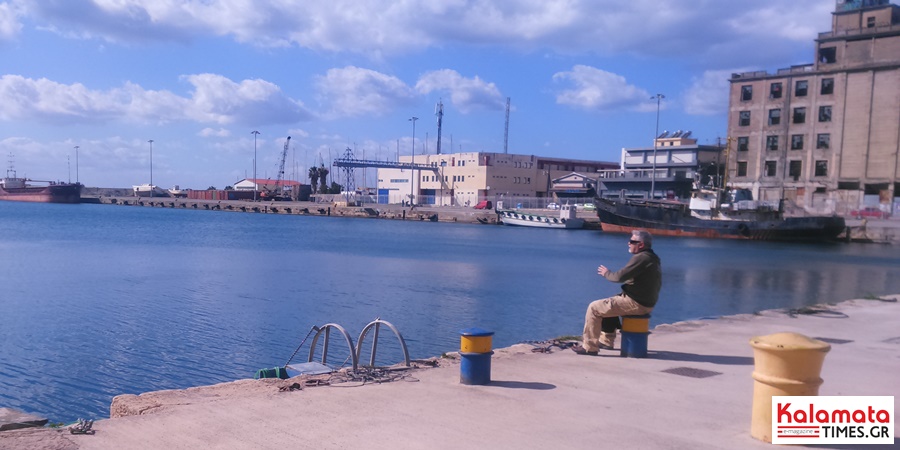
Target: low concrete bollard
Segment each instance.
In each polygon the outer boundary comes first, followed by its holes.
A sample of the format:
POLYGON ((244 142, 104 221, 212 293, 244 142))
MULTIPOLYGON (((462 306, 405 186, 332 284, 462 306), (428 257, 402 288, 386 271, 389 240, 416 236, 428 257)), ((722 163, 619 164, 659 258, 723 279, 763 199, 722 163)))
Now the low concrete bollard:
POLYGON ((820 374, 824 359, 831 346, 823 341, 812 339, 796 333, 777 333, 769 335, 754 337, 750 341, 754 354, 754 370, 752 374, 754 386, 752 409, 751 437, 770 443, 772 439, 772 396, 817 396, 819 387, 823 382, 820 374))

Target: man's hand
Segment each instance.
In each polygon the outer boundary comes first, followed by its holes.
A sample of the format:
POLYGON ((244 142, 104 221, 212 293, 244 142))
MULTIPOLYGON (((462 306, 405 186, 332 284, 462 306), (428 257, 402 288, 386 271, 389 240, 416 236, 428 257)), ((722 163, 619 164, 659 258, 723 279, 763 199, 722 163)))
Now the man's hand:
POLYGON ((606 275, 609 271, 609 269, 603 265, 601 265, 598 267, 598 271, 597 271, 599 275, 605 277, 606 275))

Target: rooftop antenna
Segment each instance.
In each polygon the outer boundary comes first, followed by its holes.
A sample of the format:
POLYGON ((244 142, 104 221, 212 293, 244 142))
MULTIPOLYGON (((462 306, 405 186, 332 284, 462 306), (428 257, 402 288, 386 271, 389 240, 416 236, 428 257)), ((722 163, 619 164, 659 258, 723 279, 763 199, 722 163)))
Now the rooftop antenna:
POLYGON ((435 110, 435 114, 437 117, 437 133, 436 154, 441 155, 441 138, 442 126, 443 108, 442 99, 440 99, 436 106, 435 110))
POLYGON ((510 97, 507 97, 505 116, 505 122, 504 145, 504 154, 508 154, 508 141, 509 131, 510 109, 510 97))

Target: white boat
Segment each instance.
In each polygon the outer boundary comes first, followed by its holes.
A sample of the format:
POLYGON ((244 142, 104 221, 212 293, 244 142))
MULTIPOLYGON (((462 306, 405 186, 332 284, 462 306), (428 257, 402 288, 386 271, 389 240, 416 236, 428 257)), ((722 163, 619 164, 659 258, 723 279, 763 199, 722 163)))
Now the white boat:
POLYGON ((146 184, 140 185, 134 185, 133 188, 134 195, 137 197, 168 197, 169 193, 165 190, 154 185, 146 184))
POLYGON ((575 205, 560 205, 558 215, 544 215, 518 210, 497 209, 496 212, 500 221, 505 225, 544 228, 571 229, 581 229, 584 224, 584 219, 576 218, 576 210, 575 205))
POLYGON ((180 198, 184 198, 188 195, 186 191, 181 189, 179 185, 176 185, 172 188, 168 189, 168 194, 172 196, 173 197, 180 198))

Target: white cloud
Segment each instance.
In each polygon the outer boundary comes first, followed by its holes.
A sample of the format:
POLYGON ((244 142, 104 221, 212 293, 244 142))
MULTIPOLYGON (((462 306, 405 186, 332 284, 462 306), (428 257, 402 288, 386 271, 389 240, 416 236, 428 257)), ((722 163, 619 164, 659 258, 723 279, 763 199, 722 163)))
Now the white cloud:
POLYGON ((396 106, 410 104, 414 98, 414 92, 399 78, 368 69, 351 66, 341 68, 331 69, 323 76, 319 76, 316 81, 320 97, 324 103, 328 103, 330 117, 350 117, 364 115, 372 115, 379 116, 390 113, 396 106))
POLYGON ((243 123, 291 123, 310 118, 311 114, 305 110, 302 104, 285 96, 278 86, 263 80, 244 80, 238 83, 220 75, 212 74, 198 74, 183 77, 195 87, 190 102, 189 118, 201 122, 213 122, 224 124, 236 122, 243 123))
POLYGON ((498 110, 504 108, 504 101, 503 97, 494 83, 489 83, 482 80, 477 76, 473 78, 465 78, 455 71, 448 69, 444 69, 425 73, 415 85, 417 91, 423 94, 427 94, 436 91, 449 93, 450 102, 463 114, 482 108, 493 110, 498 110))
POLYGON ((170 1, 146 0, 16 0, 22 9, 38 22, 43 22, 65 34, 112 41, 185 40, 213 36, 230 36, 239 42, 271 47, 295 46, 319 51, 360 53, 378 59, 388 55, 420 51, 431 47, 474 43, 533 51, 548 49, 567 54, 586 52, 609 54, 625 52, 643 56, 709 59, 725 68, 737 58, 776 61, 797 45, 807 47, 818 31, 827 28, 833 2, 817 0, 754 0, 724 0, 700 2, 693 0, 634 0, 627 2, 601 2, 589 0, 523 0, 515 2, 498 2, 490 0, 443 0, 398 2, 394 0, 340 0, 293 2, 278 0, 190 0, 170 1), (772 45, 759 52, 760 40, 772 45))
POLYGON ((10 4, 5 2, 0 4, 0 42, 13 39, 20 31, 22 27, 21 23, 19 23, 18 16, 10 4))
POLYGON ((592 67, 581 65, 575 65, 571 71, 553 74, 553 80, 562 83, 567 83, 570 87, 558 92, 556 98, 556 103, 587 110, 604 111, 624 109, 644 110, 651 94, 644 90, 629 84, 623 76, 592 67))
POLYGON ((203 128, 198 134, 198 136, 203 137, 228 137, 231 135, 230 131, 223 128, 219 128, 218 130, 211 128, 203 128))
POLYGON ((277 86, 262 80, 246 80, 236 83, 220 75, 200 74, 183 77, 195 88, 190 97, 182 97, 168 91, 147 90, 134 83, 127 83, 122 87, 105 91, 91 90, 79 83, 66 85, 43 78, 31 79, 16 75, 0 76, 0 120, 32 120, 48 123, 102 123, 120 120, 134 122, 166 123, 182 121, 225 124, 234 123, 293 123, 310 118, 311 114, 298 102, 286 97, 277 86))
POLYGON ((698 78, 693 78, 691 86, 684 92, 684 109, 686 113, 694 115, 714 115, 727 113, 730 86, 729 79, 732 73, 738 73, 750 70, 745 68, 728 70, 706 71, 698 78))

